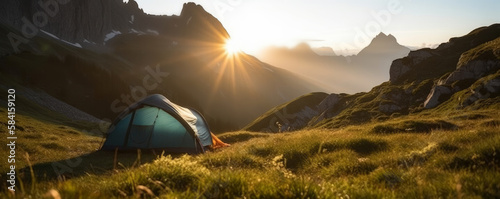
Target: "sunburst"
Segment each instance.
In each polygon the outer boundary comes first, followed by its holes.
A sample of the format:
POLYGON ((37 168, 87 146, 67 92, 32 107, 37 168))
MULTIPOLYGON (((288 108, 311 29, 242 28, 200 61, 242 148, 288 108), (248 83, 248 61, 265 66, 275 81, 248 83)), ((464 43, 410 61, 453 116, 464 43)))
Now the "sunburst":
POLYGON ((225 43, 224 49, 225 47, 226 54, 230 55, 234 55, 239 53, 241 52, 241 48, 239 44, 235 40, 229 39, 227 39, 225 43))

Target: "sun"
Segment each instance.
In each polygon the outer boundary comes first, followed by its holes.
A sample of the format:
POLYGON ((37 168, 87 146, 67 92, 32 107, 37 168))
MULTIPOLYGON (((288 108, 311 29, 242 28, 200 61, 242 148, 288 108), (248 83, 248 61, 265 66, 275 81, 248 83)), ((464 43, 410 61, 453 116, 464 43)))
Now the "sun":
POLYGON ((227 54, 229 55, 233 55, 238 53, 242 51, 241 50, 239 43, 232 39, 227 39, 224 47, 227 54))

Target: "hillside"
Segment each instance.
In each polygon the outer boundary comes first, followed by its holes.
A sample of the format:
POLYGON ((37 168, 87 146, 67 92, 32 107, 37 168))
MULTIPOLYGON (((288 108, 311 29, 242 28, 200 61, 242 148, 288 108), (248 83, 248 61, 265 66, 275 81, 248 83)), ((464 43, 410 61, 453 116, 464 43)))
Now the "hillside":
MULTIPOLYGON (((418 113, 426 110, 437 113, 455 110, 464 110, 487 109, 498 106, 500 89, 498 82, 499 77, 500 61, 498 54, 500 31, 500 25, 495 24, 488 27, 479 28, 462 37, 454 38, 435 49, 423 49, 410 52, 408 56, 393 61, 390 70, 390 80, 375 87, 368 92, 349 95, 345 94, 332 94, 319 103, 305 103, 296 115, 288 115, 289 118, 296 118, 301 121, 292 123, 298 125, 293 130, 318 127, 327 128, 336 128, 373 121, 383 121, 403 115, 418 113), (322 104, 329 104, 326 108, 322 104)), ((276 122, 286 126, 288 122, 278 117, 284 110, 278 107, 268 111, 265 115, 270 116, 257 118, 252 124, 270 124, 266 127, 249 125, 245 129, 249 130, 268 129, 272 132, 277 132, 276 122)))
MULTIPOLYGON (((32 160, 37 183, 29 183, 29 170, 24 170, 24 189, 17 194, 22 197, 35 197, 60 195, 64 198, 156 197, 175 198, 235 198, 239 197, 256 198, 334 198, 338 197, 361 198, 417 198, 421 197, 436 198, 492 198, 499 197, 499 169, 500 131, 497 109, 464 112, 459 110, 440 114, 429 114, 424 112, 410 116, 404 116, 384 122, 369 123, 337 130, 315 129, 276 134, 244 132, 234 132, 222 134, 220 138, 231 143, 231 147, 203 155, 195 156, 161 156, 151 162, 151 156, 144 152, 140 157, 135 154, 118 154, 118 167, 113 169, 112 153, 100 154, 92 153, 74 157, 83 161, 64 174, 65 181, 57 181, 50 166, 32 160), (416 130, 406 130, 414 126, 416 130)), ((65 143, 61 143, 59 147, 70 147, 65 143)), ((63 160, 58 163, 67 166, 68 163, 63 160)), ((5 197, 10 194, 2 192, 0 196, 5 197)))

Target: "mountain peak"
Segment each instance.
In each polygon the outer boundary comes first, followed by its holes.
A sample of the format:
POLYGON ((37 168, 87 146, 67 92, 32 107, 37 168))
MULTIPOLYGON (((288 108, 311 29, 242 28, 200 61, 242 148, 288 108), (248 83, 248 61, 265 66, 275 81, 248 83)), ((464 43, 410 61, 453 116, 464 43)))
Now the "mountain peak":
POLYGON ((386 33, 381 32, 374 38, 381 37, 386 37, 389 35, 384 34, 386 33))
POLYGON ((138 3, 134 0, 129 0, 126 4, 132 8, 140 9, 139 8, 139 7, 138 3))
POLYGON ((399 51, 401 50, 406 52, 407 54, 410 50, 398 43, 396 38, 391 34, 386 35, 385 33, 381 32, 376 36, 375 36, 368 46, 361 50, 359 54, 364 54, 371 51, 372 52, 376 52, 382 50, 380 49, 384 49, 387 51, 396 50, 394 51, 399 51))
POLYGON ((397 39, 391 34, 388 34, 388 35, 382 32, 381 32, 372 40, 372 44, 375 41, 380 42, 382 42, 387 43, 385 42, 397 43, 397 39))
POLYGON ((192 2, 187 2, 189 3, 184 3, 181 13, 181 16, 189 16, 194 14, 195 13, 204 13, 205 11, 203 7, 202 6, 192 2))
POLYGON ((183 26, 186 26, 190 31, 188 36, 195 40, 203 41, 207 41, 219 43, 224 43, 227 38, 230 38, 228 33, 219 20, 205 10, 202 6, 192 2, 184 3, 180 16, 180 20, 183 22, 183 26))

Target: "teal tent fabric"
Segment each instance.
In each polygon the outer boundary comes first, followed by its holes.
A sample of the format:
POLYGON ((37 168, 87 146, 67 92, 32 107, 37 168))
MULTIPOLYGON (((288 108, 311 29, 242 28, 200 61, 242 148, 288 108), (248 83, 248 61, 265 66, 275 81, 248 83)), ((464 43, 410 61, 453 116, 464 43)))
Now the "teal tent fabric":
POLYGON ((203 153, 205 148, 212 145, 212 137, 208 125, 201 114, 195 110, 187 108, 174 104, 162 95, 152 95, 132 105, 118 116, 109 129, 107 135, 106 140, 101 149, 104 150, 125 149, 162 149, 173 152, 192 153, 203 153))

